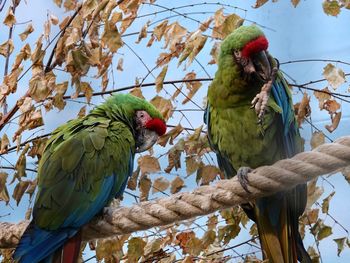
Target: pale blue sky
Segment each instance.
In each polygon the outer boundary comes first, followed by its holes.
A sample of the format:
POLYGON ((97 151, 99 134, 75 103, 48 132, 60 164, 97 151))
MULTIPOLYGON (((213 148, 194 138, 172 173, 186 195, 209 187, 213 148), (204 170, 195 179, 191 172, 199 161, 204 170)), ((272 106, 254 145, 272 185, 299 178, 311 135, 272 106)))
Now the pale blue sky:
MULTIPOLYGON (((240 0, 232 1, 226 0, 221 3, 235 5, 248 11, 245 12, 225 7, 225 13, 237 12, 237 14, 264 26, 263 30, 270 42, 269 51, 281 62, 302 59, 332 59, 350 62, 350 11, 344 9, 338 18, 325 15, 322 10, 321 1, 306 0, 301 2, 297 8, 293 8, 289 1, 280 1, 276 3, 269 3, 258 9, 252 9, 253 1, 240 0)), ((42 25, 46 19, 46 11, 51 10, 60 20, 64 15, 64 11, 56 8, 52 1, 34 1, 28 0, 26 5, 24 1, 18 9, 16 17, 18 22, 32 20, 35 30, 27 39, 32 44, 43 31, 42 25)), ((349 206, 346 201, 349 196, 349 185, 340 174, 326 179, 335 187, 336 193, 331 202, 330 214, 347 229, 350 229, 350 219, 349 206)), ((148 72, 137 58, 126 46, 119 50, 116 60, 120 57, 124 57, 124 72, 118 72, 114 69, 115 87, 123 87, 134 83, 136 77, 143 78, 148 72)), ((334 233, 331 238, 320 242, 320 246, 323 262, 350 262, 350 249, 346 248, 340 257, 336 257, 336 246, 332 239, 348 235, 333 220, 323 214, 321 218, 326 219, 326 224, 331 225, 334 233)), ((285 65, 280 68, 300 84, 310 81, 323 78, 322 70, 326 63, 320 62, 310 62, 285 65)), ((124 39, 142 59, 145 64, 152 69, 163 44, 156 44, 151 48, 145 47, 148 40, 143 40, 140 45, 133 45, 138 36, 131 36, 124 39)), ((57 113, 56 110, 45 116, 46 130, 37 134, 45 133, 53 129, 70 118, 74 118, 82 105, 77 103, 69 103, 64 112, 57 113)), ((350 121, 349 104, 342 102, 343 117, 338 129, 332 134, 326 133, 330 138, 335 139, 343 135, 349 134, 350 121)), ((6 221, 17 221, 22 218, 28 206, 28 202, 24 199, 17 210, 15 203, 10 202, 15 211, 0 204, 1 211, 0 215, 10 212, 10 216, 0 219, 6 221)), ((312 114, 313 123, 325 132, 324 125, 330 122, 329 115, 318 110, 318 102, 314 99, 311 106, 314 110, 312 114)), ((214 76, 216 65, 206 65, 209 60, 210 45, 206 45, 197 58, 204 66, 209 75, 214 76)), ((186 74, 176 62, 169 65, 166 80, 181 79, 186 74)), ((154 17, 149 17, 137 20, 127 32, 135 32, 149 19, 154 21, 174 14, 169 11, 154 17)), ((187 112, 187 116, 194 127, 198 127, 202 122, 201 112, 187 112)), ((204 5, 197 7, 182 9, 181 12, 208 12, 215 11, 216 7, 204 5)), ((170 7, 193 3, 198 3, 202 1, 169 1, 161 0, 156 3, 170 7)), ((199 27, 197 23, 181 17, 171 19, 187 26, 193 30, 199 27)), ((308 149, 311 133, 310 125, 304 125, 301 131, 308 149)), ((27 25, 18 25, 15 29, 15 45, 17 50, 23 45, 18 38, 18 33, 22 32, 27 25)), ((208 83, 203 83, 203 87, 195 97, 195 101, 202 105, 203 98, 206 94, 208 83)), ((198 77, 207 77, 206 73, 194 62, 186 71, 196 70, 198 77)), ((323 185, 325 191, 324 198, 332 191, 332 186, 321 179, 318 185, 323 185)), ((19 93, 23 94, 27 88, 29 73, 27 79, 19 82, 19 93)), ((248 233, 242 231, 239 237, 230 243, 234 244, 248 239, 248 233)), ((155 93, 153 88, 146 88, 142 90, 147 98, 152 98, 155 93)), ((3 25, 0 34, 0 44, 7 39, 7 30, 3 25)), ((188 181, 186 191, 195 187, 194 175, 188 181)), ((0 135, 4 132, 12 134, 16 126, 11 124, 3 130, 0 135)), ((194 14, 190 16, 202 22, 207 14, 194 14)), ((143 5, 141 13, 149 13, 156 8, 143 5)), ((176 114, 168 123, 177 124, 180 118, 180 114, 176 114)), ((59 81, 68 80, 67 75, 57 72, 59 81)), ((0 76, 3 76, 4 59, 0 57, 0 76)), ((94 89, 99 91, 100 80, 91 82, 94 89)), ((349 88, 349 83, 345 83, 337 92, 344 92, 349 88)), ((314 244, 312 237, 307 237, 305 241, 306 246, 314 244)), ((327 86, 326 81, 312 87, 321 89, 327 86)), ((350 67, 338 64, 346 73, 350 72, 350 67)), ((241 249, 239 253, 248 253, 250 248, 246 247, 241 249)), ((17 96, 12 96, 9 100, 10 108, 17 96)), ((190 104, 183 106, 179 103, 179 108, 194 108, 190 104)), ((153 77, 149 76, 144 83, 155 81, 153 77)), ((165 88, 170 94, 175 90, 170 86, 165 88)), ((300 93, 295 92, 295 101, 300 100, 300 93)), ((167 166, 167 161, 164 157, 161 161, 162 166, 167 166)), ((129 205, 134 200, 126 198, 125 205, 129 205)), ((189 126, 185 119, 181 119, 182 126, 189 126)), ((185 169, 180 169, 177 174, 184 175, 185 169)), ((0 14, 2 22, 6 9, 0 14)), ((95 98, 93 102, 98 103, 102 98, 95 98)), ((23 138, 29 137, 32 133, 25 133, 23 138)), ((155 148, 161 153, 166 151, 161 148, 155 148)), ((14 156, 10 156, 10 161, 16 160, 14 156)), ((171 180, 174 175, 165 175, 171 180)), ((1 160, 1 165, 6 165, 5 161, 1 160)), ((110 79, 110 89, 112 86, 112 79, 110 79)), ((159 69, 153 74, 157 76, 159 69)), ((162 95, 168 96, 163 90, 162 95)), ((34 161, 29 159, 29 163, 34 161)), ((29 174, 29 178, 34 176, 29 174)))

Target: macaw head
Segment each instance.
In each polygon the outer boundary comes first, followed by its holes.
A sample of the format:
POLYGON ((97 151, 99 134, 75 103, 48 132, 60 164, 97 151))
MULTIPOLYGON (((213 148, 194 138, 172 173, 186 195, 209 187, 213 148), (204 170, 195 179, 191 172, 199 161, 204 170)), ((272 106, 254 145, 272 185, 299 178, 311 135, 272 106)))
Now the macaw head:
POLYGON ((271 75, 272 67, 272 63, 269 59, 267 51, 268 46, 268 42, 262 31, 255 25, 249 26, 242 26, 238 28, 234 31, 222 42, 221 49, 221 56, 225 56, 229 55, 233 57, 234 61, 239 65, 246 74, 255 76, 264 82, 266 82, 270 79, 271 75))
POLYGON ((156 143, 157 139, 166 132, 166 125, 162 114, 150 103, 145 100, 129 94, 116 94, 109 98, 106 103, 111 111, 111 118, 116 118, 127 124, 131 129, 133 133, 135 141, 135 152, 141 152, 146 151, 156 143))

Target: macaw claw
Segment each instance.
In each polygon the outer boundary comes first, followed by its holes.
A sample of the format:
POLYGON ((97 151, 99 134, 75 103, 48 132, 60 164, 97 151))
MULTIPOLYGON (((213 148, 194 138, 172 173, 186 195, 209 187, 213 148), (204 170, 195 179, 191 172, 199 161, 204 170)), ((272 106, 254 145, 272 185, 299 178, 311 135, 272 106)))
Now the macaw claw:
MULTIPOLYGON (((255 96, 251 103, 252 104, 251 108, 254 108, 258 117, 258 123, 261 124, 262 124, 269 97, 269 89, 267 88, 262 88, 262 91, 255 96)), ((270 83, 266 83, 264 86, 269 84, 270 83)), ((271 90, 271 87, 270 88, 271 90)))
POLYGON ((249 167, 240 167, 237 172, 237 177, 239 182, 243 188, 247 193, 251 194, 251 193, 248 189, 249 180, 247 174, 253 170, 249 167))

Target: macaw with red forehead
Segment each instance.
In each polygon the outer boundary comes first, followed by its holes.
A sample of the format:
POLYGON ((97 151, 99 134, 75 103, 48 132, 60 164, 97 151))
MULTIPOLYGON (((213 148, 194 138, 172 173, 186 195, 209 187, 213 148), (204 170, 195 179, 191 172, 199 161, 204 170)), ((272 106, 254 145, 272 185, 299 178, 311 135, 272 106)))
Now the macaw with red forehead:
MULTIPOLYGON (((278 62, 267 52, 268 42, 262 31, 256 25, 250 26, 241 26, 228 36, 222 43, 218 61, 218 68, 215 77, 208 90, 208 105, 205 116, 205 121, 208 126, 208 138, 211 146, 217 155, 218 164, 228 178, 236 175, 244 188, 249 192, 249 187, 246 176, 250 169, 272 164, 281 159, 290 157, 303 150, 303 143, 299 133, 293 108, 292 99, 288 85, 278 67, 278 62)), ((242 205, 247 214, 257 225, 264 259, 269 259, 270 263, 312 262, 304 247, 298 229, 298 219, 305 209, 307 196, 306 184, 301 184, 287 191, 282 191, 246 204, 242 205)))
POLYGON ((145 151, 151 147, 166 130, 165 122, 160 112, 151 104, 144 100, 128 94, 118 94, 109 98, 106 102, 92 110, 88 115, 80 119, 72 120, 56 129, 49 140, 44 151, 38 167, 38 190, 33 210, 33 219, 23 235, 14 253, 14 260, 23 263, 49 262, 56 263, 73 263, 78 262, 81 240, 81 227, 86 224, 107 205, 114 198, 122 195, 129 177, 132 173, 135 153, 145 151))

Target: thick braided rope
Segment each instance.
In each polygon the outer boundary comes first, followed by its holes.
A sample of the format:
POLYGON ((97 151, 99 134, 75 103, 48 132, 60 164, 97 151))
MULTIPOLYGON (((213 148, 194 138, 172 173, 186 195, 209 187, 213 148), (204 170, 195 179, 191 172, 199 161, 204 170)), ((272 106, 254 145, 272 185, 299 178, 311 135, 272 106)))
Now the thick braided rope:
MULTIPOLYGON (((199 187, 191 192, 185 192, 176 194, 169 197, 141 203, 130 207, 110 208, 106 208, 103 219, 96 219, 84 227, 83 234, 85 240, 89 240, 99 238, 105 238, 113 235, 124 234, 147 229, 157 226, 161 226, 202 215, 206 215, 223 208, 235 206, 260 197, 291 188, 298 184, 304 183, 320 175, 331 173, 335 172, 350 165, 350 135, 339 139, 332 143, 322 145, 310 152, 305 152, 298 154, 292 158, 279 161, 273 165, 259 167, 248 174, 248 189, 251 193, 246 192, 235 177, 229 180, 222 180, 212 185, 199 187)), ((0 247, 10 247, 16 244, 12 243, 17 239, 11 234, 3 235, 3 228, 13 226, 13 224, 3 223, 0 226, 0 247)), ((22 224, 17 227, 22 227, 27 224, 22 224)), ((13 234, 18 233, 18 228, 13 234)))

